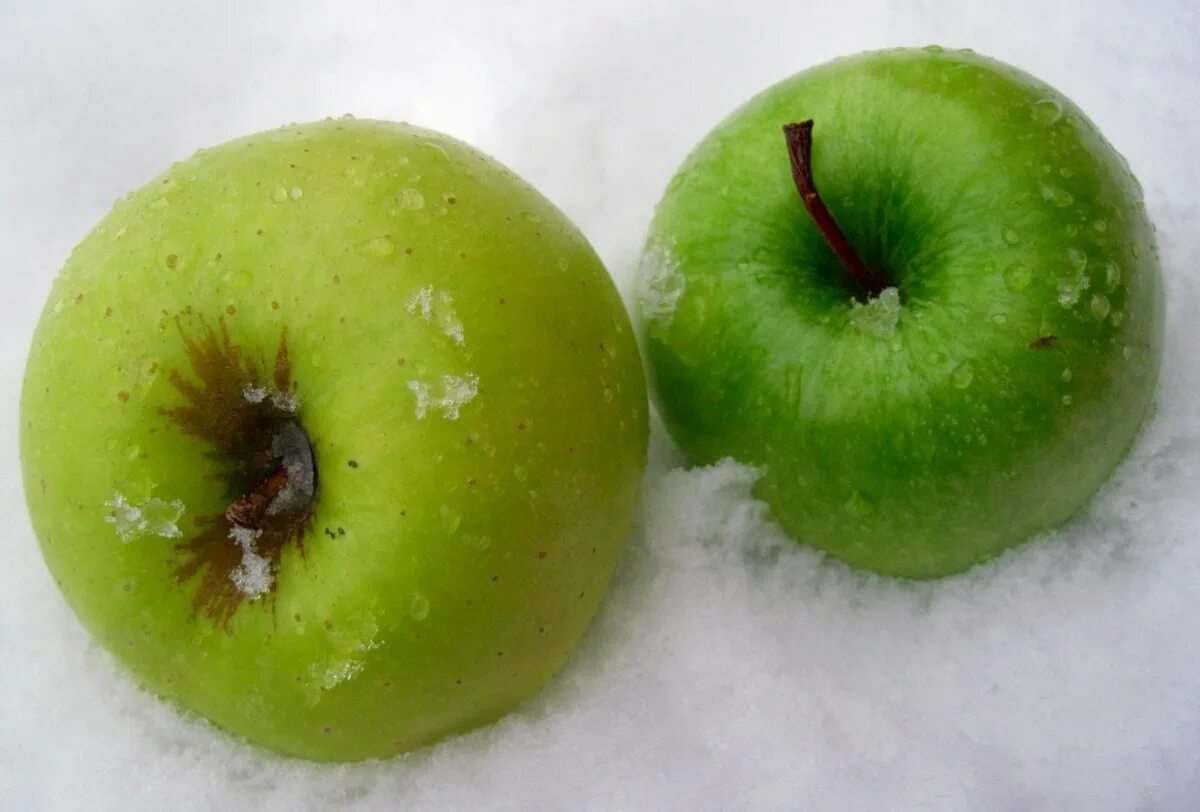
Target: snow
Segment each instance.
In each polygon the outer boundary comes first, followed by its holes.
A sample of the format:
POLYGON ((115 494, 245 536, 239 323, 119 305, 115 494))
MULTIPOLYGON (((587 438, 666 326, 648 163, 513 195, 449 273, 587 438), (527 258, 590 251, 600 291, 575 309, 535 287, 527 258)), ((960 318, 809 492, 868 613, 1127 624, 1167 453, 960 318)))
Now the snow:
MULTIPOLYGON (((0 809, 447 809, 1188 810, 1200 807, 1200 422, 1200 236, 1200 167, 1194 159, 1200 108, 1200 13, 1189 0, 972 3, 930 0, 906 4, 614 0, 598 4, 476 3, 341 4, 212 2, 201 7, 118 0, 103 4, 6 4, 0 14, 0 178, 0 269, 5 295, 0 298, 0 505, 13 517, 0 574, 0 809), (769 82, 843 52, 930 40, 976 48, 1037 73, 1076 99, 1127 158, 1145 186, 1168 277, 1170 326, 1158 409, 1127 463, 1080 517, 1061 530, 965 576, 918 586, 862 575, 787 542, 748 493, 754 473, 731 462, 688 472, 657 424, 638 527, 596 625, 568 665, 540 696, 492 727, 391 762, 333 768, 282 759, 239 744, 145 695, 82 630, 53 586, 24 515, 16 448, 17 400, 28 340, 56 269, 113 200, 194 149, 279 123, 341 114, 401 118, 452 133, 496 155, 565 209, 592 241, 629 298, 651 208, 689 147, 723 116, 769 82)), ((328 672, 336 680, 354 669, 350 656, 328 672)))
POLYGON ((230 530, 229 537, 241 548, 242 557, 238 567, 231 571, 230 578, 241 593, 252 601, 269 591, 273 582, 269 559, 259 554, 256 546, 257 540, 263 531, 234 525, 230 530))
POLYGON ((129 542, 149 534, 167 538, 176 538, 182 535, 176 523, 185 511, 185 504, 179 499, 165 501, 157 497, 148 498, 140 505, 133 505, 125 495, 118 492, 104 504, 104 513, 103 520, 113 526, 116 533, 123 542, 129 542))

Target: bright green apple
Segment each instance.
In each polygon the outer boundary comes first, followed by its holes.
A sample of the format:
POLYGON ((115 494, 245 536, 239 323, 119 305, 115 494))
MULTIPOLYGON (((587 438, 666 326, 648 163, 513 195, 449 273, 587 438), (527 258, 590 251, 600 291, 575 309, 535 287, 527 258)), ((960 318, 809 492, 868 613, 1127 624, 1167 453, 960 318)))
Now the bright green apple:
POLYGON ((495 719, 543 685, 581 638, 599 604, 632 521, 647 448, 647 404, 640 362, 622 302, 594 251, 560 211, 498 163, 447 136, 405 125, 344 119, 278 129, 202 151, 120 202, 73 253, 57 280, 33 341, 22 398, 21 452, 30 511, 47 564, 80 619, 147 687, 250 741, 293 755, 326 761, 384 757, 495 719))
POLYGON ((696 146, 668 187, 651 227, 642 271, 640 299, 659 402, 671 432, 693 463, 703 464, 728 456, 762 469, 757 491, 789 534, 847 562, 892 576, 931 577, 961 571, 1068 519, 1122 460, 1150 407, 1159 367, 1164 324, 1161 270, 1139 185, 1120 156, 1070 99, 1026 73, 970 52, 931 47, 867 53, 822 65, 774 85, 734 113, 696 146), (781 129, 806 119, 812 121, 807 161, 781 129), (813 176, 812 214, 801 196, 805 170, 813 176))

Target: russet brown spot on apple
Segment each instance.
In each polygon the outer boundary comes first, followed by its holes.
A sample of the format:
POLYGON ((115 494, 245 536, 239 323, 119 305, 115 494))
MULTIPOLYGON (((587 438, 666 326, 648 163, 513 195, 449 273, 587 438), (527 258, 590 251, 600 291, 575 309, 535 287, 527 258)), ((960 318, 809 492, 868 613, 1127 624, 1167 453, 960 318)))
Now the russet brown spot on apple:
POLYGON ((221 514, 196 518, 197 534, 175 545, 181 560, 173 575, 181 585, 199 579, 193 598, 193 615, 202 615, 228 631, 233 617, 241 606, 260 599, 271 606, 282 553, 291 544, 303 555, 303 542, 311 526, 317 486, 317 469, 312 447, 297 415, 296 385, 291 376, 286 327, 282 329, 273 364, 266 364, 233 341, 223 316, 214 327, 205 321, 177 316, 175 321, 192 370, 171 369, 167 375, 183 403, 158 411, 187 434, 207 443, 209 457, 217 462, 228 505, 221 514))
POLYGON ((1045 335, 1037 338, 1029 344, 1029 349, 1050 349, 1057 343, 1057 336, 1053 335, 1045 335))

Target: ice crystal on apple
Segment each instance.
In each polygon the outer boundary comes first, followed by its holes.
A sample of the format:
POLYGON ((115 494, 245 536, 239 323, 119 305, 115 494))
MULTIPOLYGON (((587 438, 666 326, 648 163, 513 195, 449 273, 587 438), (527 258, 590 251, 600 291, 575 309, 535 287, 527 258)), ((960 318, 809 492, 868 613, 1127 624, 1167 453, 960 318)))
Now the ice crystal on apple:
POLYGON ((406 311, 410 314, 417 316, 427 323, 434 324, 457 345, 462 346, 466 343, 464 328, 454 309, 452 297, 444 291, 438 291, 432 286, 425 286, 412 294, 406 302, 406 311))
POLYGON ((109 512, 104 518, 105 522, 112 524, 122 541, 128 542, 145 535, 153 535, 165 538, 176 538, 182 535, 176 523, 182 515, 185 509, 184 503, 180 500, 165 501, 154 496, 139 505, 132 504, 125 495, 118 493, 104 503, 109 512))
POLYGON ((656 244, 647 248, 642 258, 639 272, 637 296, 643 316, 650 323, 664 329, 670 326, 676 309, 686 287, 686 279, 680 271, 677 260, 666 246, 656 244))
POLYGON ((269 559, 259 554, 256 548, 257 539, 262 535, 263 531, 234 525, 230 530, 229 537, 237 544, 241 551, 241 560, 237 567, 230 573, 230 579, 247 600, 253 600, 268 592, 273 584, 274 580, 269 559))
POLYGON ((446 374, 440 378, 441 395, 434 398, 433 391, 434 387, 429 383, 417 380, 410 380, 407 384, 415 399, 415 414, 418 420, 424 419, 430 407, 440 409, 445 419, 454 421, 459 418, 461 407, 473 400, 478 393, 479 377, 473 374, 459 375, 446 374))
POLYGON ((864 303, 857 300, 852 300, 849 319, 852 324, 862 331, 885 337, 892 336, 899 321, 901 312, 901 303, 898 288, 888 287, 877 296, 864 303))

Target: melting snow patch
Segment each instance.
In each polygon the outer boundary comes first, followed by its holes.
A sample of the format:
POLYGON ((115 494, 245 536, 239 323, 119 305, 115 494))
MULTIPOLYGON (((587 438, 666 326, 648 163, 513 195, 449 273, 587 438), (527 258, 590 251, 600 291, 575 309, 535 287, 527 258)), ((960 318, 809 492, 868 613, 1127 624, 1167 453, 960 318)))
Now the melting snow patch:
POLYGON ((239 526, 233 526, 228 536, 237 543, 242 552, 242 559, 238 567, 230 573, 230 578, 235 585, 248 599, 253 600, 266 593, 272 587, 273 580, 268 559, 258 554, 255 543, 263 531, 239 526))
POLYGON ((105 522, 112 524, 122 541, 128 542, 146 535, 152 535, 168 538, 176 538, 182 535, 176 524, 184 512, 186 505, 180 500, 165 501, 156 497, 149 498, 140 505, 131 504, 123 494, 117 493, 104 504, 110 513, 103 518, 105 522))
POLYGON ((686 288, 686 280, 679 268, 678 262, 666 246, 655 244, 647 247, 639 266, 637 284, 637 299, 645 322, 662 329, 669 327, 679 302, 686 288))
POLYGON ((416 380, 408 380, 408 387, 415 397, 415 414, 418 420, 423 419, 430 407, 441 410, 444 418, 448 420, 458 420, 461 408, 475 398, 478 392, 479 379, 476 374, 460 375, 443 375, 440 380, 441 395, 435 398, 433 394, 434 385, 416 380))
POLYGON ((452 296, 443 291, 438 291, 432 286, 425 286, 412 294, 407 301, 406 306, 407 312, 420 318, 427 323, 434 324, 458 346, 463 346, 465 342, 464 328, 454 309, 452 296))

